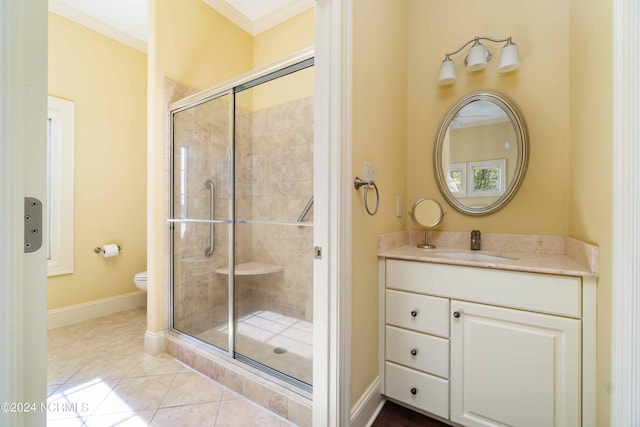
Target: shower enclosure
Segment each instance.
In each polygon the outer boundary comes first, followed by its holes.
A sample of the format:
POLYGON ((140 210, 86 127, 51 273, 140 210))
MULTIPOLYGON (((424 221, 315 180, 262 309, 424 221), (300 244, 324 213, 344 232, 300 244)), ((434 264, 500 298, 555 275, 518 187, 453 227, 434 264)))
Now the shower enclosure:
POLYGON ((170 105, 172 149, 171 160, 171 247, 172 329, 207 343, 232 357, 259 368, 308 390, 312 388, 313 246, 313 57, 308 55, 289 61, 280 68, 273 67, 196 94, 170 105))

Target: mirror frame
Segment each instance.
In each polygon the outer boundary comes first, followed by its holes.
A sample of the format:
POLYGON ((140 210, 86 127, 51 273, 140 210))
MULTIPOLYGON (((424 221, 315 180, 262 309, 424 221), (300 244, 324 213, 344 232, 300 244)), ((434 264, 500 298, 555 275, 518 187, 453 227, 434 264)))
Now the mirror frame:
POLYGON ((440 191, 449 204, 460 212, 468 215, 479 216, 493 213, 504 207, 514 196, 522 183, 528 166, 529 152, 528 134, 525 121, 519 111, 509 99, 497 93, 488 91, 477 91, 462 98, 450 109, 443 119, 436 137, 433 156, 435 177, 440 191), (451 123, 460 110, 472 102, 481 100, 492 102, 500 107, 505 113, 514 127, 517 139, 518 158, 513 178, 503 194, 495 201, 487 206, 479 207, 469 207, 460 202, 449 190, 442 162, 442 149, 444 142, 444 137, 451 123))
POLYGON ((414 203, 411 212, 410 211, 411 218, 415 225, 427 229, 433 229, 439 226, 442 222, 444 218, 445 213, 441 205, 437 200, 430 198, 421 198, 414 203), (440 211, 438 220, 434 223, 430 225, 426 225, 419 221, 416 216, 416 210, 421 204, 427 202, 434 202, 437 207, 438 207, 440 211))

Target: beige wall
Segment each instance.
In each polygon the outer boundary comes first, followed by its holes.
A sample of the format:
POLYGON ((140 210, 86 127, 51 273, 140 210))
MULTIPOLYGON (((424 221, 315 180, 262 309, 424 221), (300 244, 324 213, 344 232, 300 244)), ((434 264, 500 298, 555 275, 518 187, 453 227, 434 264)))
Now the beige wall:
POLYGON ((597 243, 600 248, 600 273, 598 281, 597 306, 597 389, 598 395, 597 426, 608 426, 610 417, 611 288, 612 280, 612 145, 612 54, 611 50, 612 36, 611 18, 612 0, 592 2, 571 0, 570 28, 571 66, 570 93, 570 224, 569 235, 581 240, 597 243))
POLYGON ((274 27, 255 36, 253 42, 253 67, 257 68, 275 61, 308 47, 313 46, 315 33, 315 10, 311 8, 274 27))
POLYGON ((157 5, 154 19, 156 31, 153 33, 156 65, 154 70, 164 77, 171 79, 191 88, 201 90, 222 82, 252 69, 252 37, 243 31, 201 0, 154 0, 157 5))
MULTIPOLYGON (((160 332, 168 328, 169 260, 168 229, 165 219, 168 215, 168 190, 169 151, 166 120, 168 102, 176 99, 165 99, 165 80, 169 79, 191 88, 201 90, 215 85, 252 70, 252 38, 200 0, 149 0, 149 15, 148 134, 148 160, 149 174, 148 203, 151 208, 149 213, 148 262, 149 277, 148 290, 148 331, 160 332)), ((148 347, 147 351, 153 352, 157 350, 148 347)))
MULTIPOLYGON (((392 165, 391 173, 406 178, 406 207, 418 198, 429 196, 440 200, 448 213, 440 230, 469 231, 476 228, 489 232, 567 235, 599 245, 601 256, 598 289, 598 323, 597 426, 609 426, 611 234, 611 1, 591 2, 546 0, 527 3, 504 0, 433 2, 418 0, 395 1, 393 6, 377 1, 376 11, 363 0, 354 4, 354 137, 353 158, 354 175, 360 174, 363 160, 392 165), (441 196, 433 176, 432 151, 437 130, 446 111, 458 99, 476 90, 495 90, 512 99, 524 116, 528 126, 531 148, 529 168, 521 189, 509 205, 497 213, 483 217, 464 216, 449 206, 441 196), (446 52, 454 50, 476 35, 511 36, 519 46, 522 68, 516 72, 502 75, 495 72, 501 46, 487 43, 495 56, 485 71, 469 74, 464 71, 464 53, 454 57, 458 79, 453 86, 441 87, 436 83, 440 64, 446 52), (401 130, 392 142, 384 143, 380 131, 391 132, 385 114, 402 123, 403 114, 385 90, 392 87, 403 93, 406 76, 406 149, 401 130), (393 156, 406 150, 406 167, 393 156), (406 6, 406 18, 385 7, 402 9, 406 6), (401 23, 406 22, 406 37, 394 26, 401 23), (409 50, 403 53, 404 42, 409 50)), ((353 342, 351 403, 355 402, 377 373, 361 354, 373 354, 375 339, 371 330, 375 315, 367 310, 376 303, 374 259, 375 235, 401 225, 363 215, 361 198, 354 195, 353 234, 353 342)), ((382 209, 393 207, 391 196, 395 190, 387 184, 382 191, 382 209)), ((378 166, 376 181, 383 179, 378 166)))
MULTIPOLYGON (((362 205, 362 190, 353 195, 352 365, 351 404, 355 403, 377 374, 377 329, 377 274, 375 240, 378 234, 402 229, 411 224, 395 215, 395 196, 402 197, 404 211, 418 197, 431 196, 441 201, 448 212, 441 230, 463 231, 478 228, 486 232, 531 233, 568 235, 600 244, 602 257, 599 287, 598 425, 608 425, 610 258, 610 91, 608 61, 590 61, 584 50, 593 48, 605 58, 610 42, 610 2, 589 3, 546 0, 530 4, 500 0, 479 3, 468 0, 451 2, 379 1, 374 6, 363 0, 354 0, 353 175, 361 175, 363 160, 376 165, 376 180, 381 190, 381 209, 376 217, 367 216, 362 205), (495 90, 513 99, 527 120, 531 145, 531 157, 526 179, 516 198, 500 212, 481 218, 461 215, 447 205, 437 189, 431 165, 433 142, 443 114, 459 98, 474 90, 495 90), (449 88, 436 85, 438 69, 446 51, 452 50, 477 34, 500 37, 510 35, 519 46, 523 67, 515 73, 500 75, 495 72, 500 46, 488 43, 495 56, 486 71, 469 75, 463 71, 463 54, 455 57, 459 81, 449 88), (600 37, 592 37, 595 28, 600 37)), ((219 19, 214 12, 201 12, 199 1, 191 0, 176 12, 167 1, 156 0, 160 9, 158 25, 182 34, 179 41, 158 38, 160 64, 154 64, 154 70, 195 88, 203 88, 306 47, 314 36, 307 23, 313 13, 309 10, 282 27, 256 36, 250 44, 241 34, 233 50, 237 63, 225 64, 226 70, 206 70, 216 62, 190 56, 188 51, 211 52, 210 46, 184 50, 180 47, 194 42, 181 32, 190 15, 205 20, 191 28, 219 19), (285 36, 291 31, 305 35, 299 38, 285 36), (185 14, 173 22, 174 13, 185 14)))
POLYGON ((544 0, 533 2, 515 2, 506 0, 431 2, 408 0, 408 131, 407 198, 410 203, 422 197, 432 197, 440 201, 447 213, 439 230, 462 231, 477 229, 487 232, 554 234, 568 235, 569 186, 569 1, 544 0), (434 141, 441 121, 445 113, 457 100, 478 89, 497 91, 513 100, 526 119, 531 143, 529 167, 521 188, 513 200, 498 213, 481 217, 466 216, 453 209, 440 194, 435 181, 432 163, 434 141), (451 52, 476 35, 485 35, 499 38, 510 36, 519 47, 522 66, 518 72, 503 74, 496 73, 501 44, 485 44, 495 55, 486 70, 475 73, 464 72, 464 52, 453 57, 458 78, 455 84, 448 86, 437 86, 439 68, 446 52, 451 52))
POLYGON ((274 61, 313 44, 313 11, 306 12, 282 24, 282 28, 292 27, 287 31, 275 28, 253 38, 227 20, 200 0, 150 0, 149 78, 149 114, 148 118, 149 140, 148 162, 150 171, 148 196, 151 209, 149 220, 149 250, 148 254, 150 277, 148 303, 148 326, 150 331, 159 332, 167 328, 168 292, 168 234, 166 223, 168 200, 168 180, 165 173, 168 169, 168 147, 164 132, 165 128, 166 103, 171 100, 164 98, 164 79, 171 79, 184 86, 199 90, 210 87, 250 71, 257 66, 274 61), (291 37, 289 31, 301 31, 298 37, 291 37))
MULTIPOLYGON (((516 147, 517 137, 510 122, 478 126, 467 127, 456 129, 451 129, 449 133, 449 163, 460 163, 475 162, 485 160, 504 160, 506 165, 505 172, 505 188, 509 186, 514 176, 517 163, 517 157, 518 151, 516 147), (507 149, 504 142, 511 142, 511 146, 507 149)), ((467 206, 486 206, 496 201, 499 196, 484 196, 480 195, 472 196, 472 186, 466 185, 467 194, 463 197, 459 197, 460 201, 467 206)), ((466 177, 468 182, 471 177, 469 173, 466 177)), ((447 159, 443 155, 443 162, 447 159)))
MULTIPOLYGON (((281 59, 314 45, 315 25, 314 9, 312 8, 254 37, 253 48, 253 67, 257 68, 281 59)), ((259 110, 312 96, 314 92, 314 73, 295 73, 288 78, 273 81, 269 84, 256 87, 253 91, 253 111, 259 110)))
POLYGON ((75 105, 75 139, 74 274, 49 277, 48 283, 48 310, 136 291, 133 281, 134 273, 146 270, 146 87, 147 55, 54 14, 49 14, 49 36, 48 91, 50 95, 73 101, 75 105), (110 242, 117 242, 124 249, 118 257, 106 259, 94 253, 92 248, 110 242))
POLYGON ((353 191, 352 206, 352 276, 351 393, 351 406, 357 401, 378 374, 378 306, 377 235, 405 229, 405 216, 396 218, 396 196, 401 196, 406 212, 406 141, 407 87, 405 78, 407 71, 407 17, 406 2, 394 0, 355 0, 353 7, 353 142, 352 159, 353 175, 362 177, 363 162, 367 161, 375 165, 375 180, 380 190, 380 208, 377 216, 370 216, 365 212, 363 202, 363 190, 353 191))

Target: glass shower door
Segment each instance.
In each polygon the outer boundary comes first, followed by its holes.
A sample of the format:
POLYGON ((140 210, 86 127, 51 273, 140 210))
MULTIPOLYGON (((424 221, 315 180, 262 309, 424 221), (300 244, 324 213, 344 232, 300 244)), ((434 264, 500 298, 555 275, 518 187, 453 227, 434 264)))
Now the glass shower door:
POLYGON ((298 71, 261 83, 238 89, 235 95, 235 180, 236 206, 235 247, 235 356, 240 359, 294 379, 304 387, 310 388, 312 383, 313 289, 313 151, 314 132, 313 67, 309 66, 298 71))
POLYGON ((223 350, 230 351, 229 308, 229 287, 230 240, 233 215, 232 165, 233 94, 226 94, 174 112, 172 121, 173 143, 171 229, 173 327, 177 330, 205 341, 223 350))

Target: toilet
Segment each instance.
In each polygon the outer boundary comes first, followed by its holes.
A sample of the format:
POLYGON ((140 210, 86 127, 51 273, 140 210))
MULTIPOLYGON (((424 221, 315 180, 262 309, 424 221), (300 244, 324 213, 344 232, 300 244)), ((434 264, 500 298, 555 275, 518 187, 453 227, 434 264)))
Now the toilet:
POLYGON ((141 290, 146 292, 147 290, 147 272, 146 271, 135 274, 134 278, 134 282, 137 287, 141 290))

